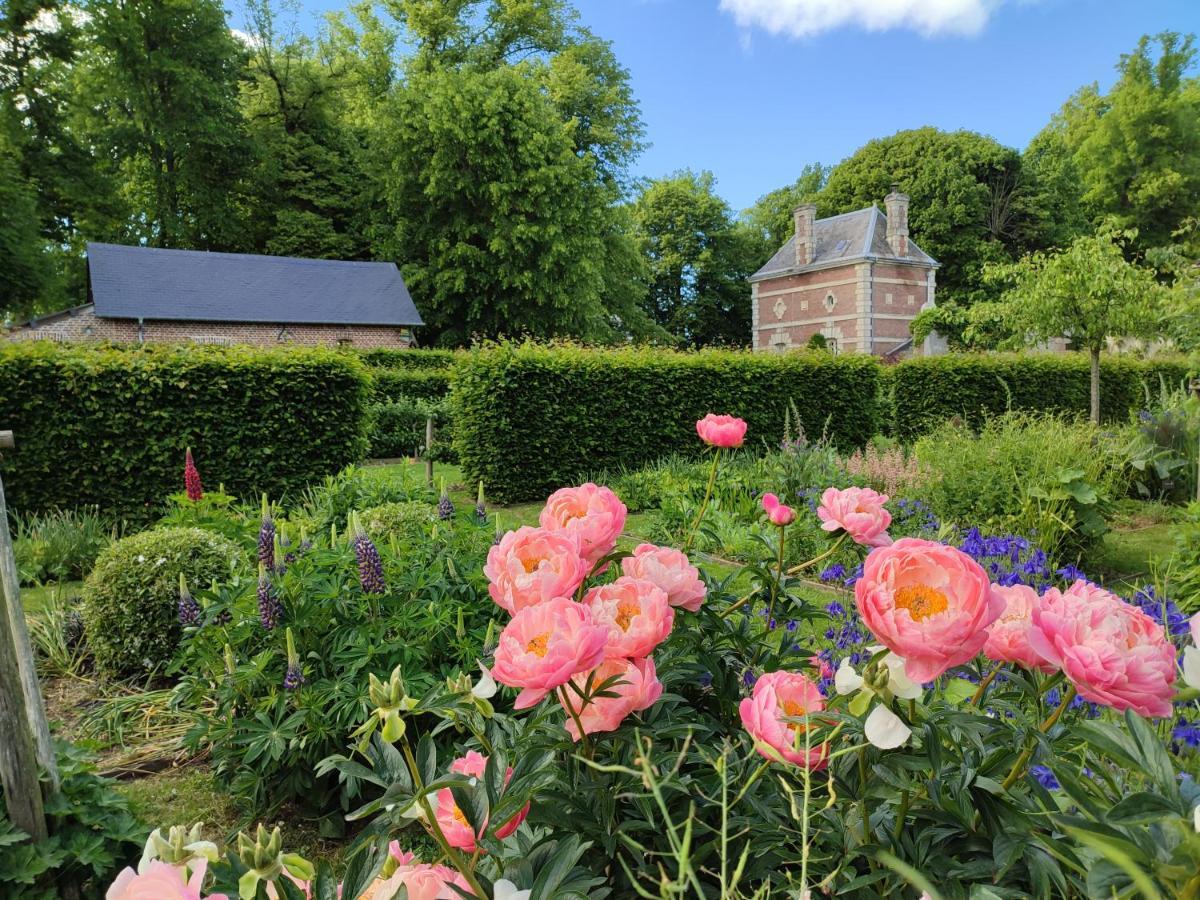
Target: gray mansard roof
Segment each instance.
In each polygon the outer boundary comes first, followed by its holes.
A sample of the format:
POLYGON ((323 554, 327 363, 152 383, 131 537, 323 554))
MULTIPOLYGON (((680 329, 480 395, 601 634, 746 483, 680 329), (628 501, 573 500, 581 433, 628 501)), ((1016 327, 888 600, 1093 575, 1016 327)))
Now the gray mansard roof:
POLYGON ((875 205, 864 209, 818 220, 814 224, 814 253, 812 262, 799 268, 795 263, 795 239, 794 235, 751 277, 752 281, 839 263, 866 259, 891 260, 936 268, 938 262, 921 250, 910 238, 908 242, 909 256, 898 257, 886 242, 887 218, 875 205))
POLYGON ((106 318, 356 325, 415 326, 424 324, 394 263, 323 260, 90 243, 87 248, 91 298, 97 315, 106 318))

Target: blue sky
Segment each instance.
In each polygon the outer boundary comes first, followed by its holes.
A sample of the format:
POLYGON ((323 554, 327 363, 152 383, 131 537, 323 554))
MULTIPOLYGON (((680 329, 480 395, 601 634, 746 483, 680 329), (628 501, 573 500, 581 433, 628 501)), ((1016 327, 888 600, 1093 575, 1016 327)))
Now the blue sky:
MULTIPOLYGON (((1168 30, 1200 32, 1200 0, 662 0, 575 0, 584 24, 613 43, 616 56, 630 71, 651 144, 637 164, 635 174, 654 177, 682 168, 713 171, 718 190, 735 209, 743 209, 763 193, 793 181, 807 162, 836 163, 871 138, 926 124, 979 131, 1022 149, 1070 94, 1087 82, 1110 86, 1119 55, 1131 49, 1141 34, 1168 30)), ((344 6, 335 0, 307 0, 303 9, 315 19, 323 10, 344 6)), ((236 0, 230 24, 240 26, 236 0)))

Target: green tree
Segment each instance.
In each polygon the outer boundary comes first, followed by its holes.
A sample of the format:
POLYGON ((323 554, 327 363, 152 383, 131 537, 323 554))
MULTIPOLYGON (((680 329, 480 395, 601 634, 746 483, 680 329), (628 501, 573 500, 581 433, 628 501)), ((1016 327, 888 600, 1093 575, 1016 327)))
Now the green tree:
POLYGON ((369 253, 365 225, 368 191, 355 135, 336 113, 349 65, 345 58, 320 54, 313 42, 297 31, 295 3, 278 4, 283 16, 266 0, 247 2, 251 43, 249 76, 242 98, 249 136, 255 147, 256 164, 251 187, 255 200, 251 213, 254 248, 274 255, 346 259, 365 258, 369 253))
POLYGON ((1163 306, 1167 290, 1158 283, 1153 270, 1127 262, 1121 241, 1108 233, 1081 236, 1060 252, 1031 254, 1017 262, 989 268, 988 277, 1006 288, 999 302, 979 304, 968 313, 973 325, 989 329, 1003 328, 1010 335, 1008 343, 1022 345, 1068 337, 1075 346, 1088 352, 1091 360, 1091 420, 1098 424, 1100 409, 1100 356, 1110 339, 1153 337, 1161 333, 1163 306))
POLYGON ((1045 131, 1061 142, 1061 154, 1072 161, 1082 187, 1082 203, 1093 224, 1109 223, 1119 228, 1138 230, 1133 250, 1168 244, 1182 221, 1196 212, 1196 199, 1200 191, 1200 78, 1188 75, 1197 61, 1193 37, 1166 31, 1154 37, 1142 36, 1133 52, 1122 56, 1117 68, 1119 79, 1106 95, 1094 84, 1082 89, 1066 103, 1045 131))
POLYGON ((1011 260, 1023 240, 1027 212, 1019 153, 985 136, 969 131, 944 132, 929 126, 871 141, 833 169, 818 201, 819 215, 826 216, 880 204, 895 183, 911 198, 909 217, 910 233, 919 246, 942 264, 938 272, 939 303, 967 305, 990 296, 983 279, 983 265, 1011 260))
POLYGON ((767 193, 758 199, 755 204, 744 212, 742 218, 749 226, 762 235, 768 247, 774 250, 787 241, 792 235, 794 228, 793 210, 802 203, 817 202, 820 192, 828 179, 830 168, 819 163, 812 163, 805 166, 794 183, 767 193))
POLYGON ((590 158, 576 155, 571 129, 531 75, 520 65, 505 66, 486 72, 437 70, 411 76, 393 97, 380 147, 391 161, 384 180, 385 198, 395 223, 387 251, 401 263, 404 276, 421 309, 432 338, 446 345, 462 344, 478 336, 526 333, 537 336, 588 335, 604 330, 603 273, 606 245, 606 198, 590 158))
POLYGON ((84 7, 88 17, 84 29, 87 50, 81 57, 78 90, 89 99, 80 126, 110 175, 120 181, 122 195, 135 237, 156 246, 210 249, 241 249, 244 245, 244 178, 252 160, 237 99, 247 53, 232 35, 218 0, 88 0, 84 7))
POLYGON ((763 238, 749 226, 736 221, 727 204, 715 193, 712 173, 684 171, 646 183, 632 210, 650 274, 650 288, 645 300, 647 311, 657 324, 690 345, 746 345, 750 330, 750 290, 747 279, 762 261, 763 238))
POLYGON ((19 156, 4 121, 0 116, 0 209, 4 210, 0 218, 0 325, 7 319, 18 319, 35 311, 49 280, 44 240, 39 233, 36 200, 32 186, 22 175, 19 156))

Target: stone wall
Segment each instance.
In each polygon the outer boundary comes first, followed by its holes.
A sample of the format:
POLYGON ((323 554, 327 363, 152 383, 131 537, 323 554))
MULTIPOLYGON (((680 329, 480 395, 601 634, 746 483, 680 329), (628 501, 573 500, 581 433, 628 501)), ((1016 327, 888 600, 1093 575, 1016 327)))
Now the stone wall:
POLYGON ((19 327, 6 336, 6 340, 107 341, 122 343, 155 342, 223 344, 247 344, 266 347, 290 343, 303 345, 348 346, 367 349, 380 348, 408 348, 412 342, 411 329, 389 326, 252 323, 171 320, 146 320, 141 325, 135 320, 103 318, 96 316, 91 305, 43 318, 32 325, 19 327))

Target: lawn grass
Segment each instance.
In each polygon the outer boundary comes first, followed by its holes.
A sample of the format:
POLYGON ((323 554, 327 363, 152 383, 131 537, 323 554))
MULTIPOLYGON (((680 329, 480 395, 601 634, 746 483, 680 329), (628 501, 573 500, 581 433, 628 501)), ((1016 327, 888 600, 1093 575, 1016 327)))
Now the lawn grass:
POLYGON ((78 595, 82 588, 83 581, 69 581, 21 588, 21 599, 26 615, 36 615, 40 613, 54 600, 78 595))

